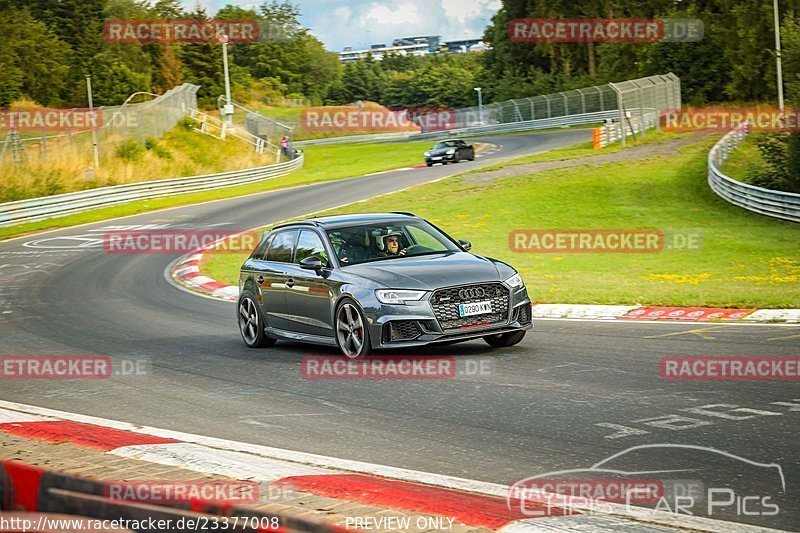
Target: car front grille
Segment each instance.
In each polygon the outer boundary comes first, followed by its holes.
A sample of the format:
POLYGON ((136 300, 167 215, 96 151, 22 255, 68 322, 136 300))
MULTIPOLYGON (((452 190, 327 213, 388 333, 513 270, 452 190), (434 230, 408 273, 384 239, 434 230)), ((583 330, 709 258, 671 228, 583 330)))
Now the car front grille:
POLYGON ((422 332, 417 321, 411 320, 397 320, 385 324, 383 331, 383 342, 397 342, 408 341, 418 338, 422 332))
POLYGON ((502 283, 490 283, 455 287, 436 290, 433 294, 430 301, 435 315, 442 329, 446 330, 493 325, 507 322, 509 311, 509 291, 502 283), (458 304, 481 302, 490 300, 492 312, 474 316, 460 317, 458 304))

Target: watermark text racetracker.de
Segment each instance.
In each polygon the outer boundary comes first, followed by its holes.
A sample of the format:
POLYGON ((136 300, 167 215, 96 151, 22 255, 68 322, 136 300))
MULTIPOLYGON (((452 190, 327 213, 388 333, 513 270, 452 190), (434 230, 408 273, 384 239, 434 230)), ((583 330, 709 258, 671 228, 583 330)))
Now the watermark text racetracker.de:
POLYGON ((508 238, 511 251, 519 253, 658 253, 666 251, 697 251, 703 246, 703 234, 699 231, 664 231, 657 229, 537 229, 523 230, 511 231, 508 238))
POLYGON ((401 356, 383 355, 354 360, 346 360, 336 356, 312 356, 303 357, 301 364, 301 376, 307 380, 416 380, 449 379, 467 376, 483 376, 495 374, 496 362, 491 358, 416 355, 412 356, 401 356))
POLYGON ((105 485, 105 497, 113 500, 162 505, 174 505, 193 501, 216 502, 224 502, 240 504, 253 504, 259 502, 259 487, 257 483, 250 481, 228 480, 193 481, 181 481, 155 480, 153 481, 110 482, 105 485))
POLYGON ((698 42, 703 39, 704 31, 703 21, 696 19, 587 18, 560 19, 556 18, 527 18, 511 20, 508 25, 509 38, 513 42, 595 42, 603 43, 614 42, 698 42))
POLYGON ((104 22, 103 29, 103 36, 108 43, 116 43, 162 44, 171 43, 210 43, 214 42, 247 43, 255 42, 259 39, 260 29, 258 21, 252 20, 225 20, 209 19, 205 20, 189 19, 158 19, 144 20, 122 19, 109 19, 104 22))
POLYGON ((53 379, 58 380, 87 379, 105 379, 113 377, 138 376, 144 376, 150 373, 151 366, 149 358, 140 357, 136 358, 111 358, 106 356, 92 355, 0 355, 0 380, 20 379, 25 380, 53 379))
POLYGON ((0 132, 15 131, 61 131, 98 129, 103 126, 103 114, 100 110, 78 108, 64 109, 37 107, 29 108, 0 109, 0 132))
POLYGON ((380 107, 354 106, 335 106, 303 109, 300 118, 300 124, 303 129, 313 131, 408 132, 421 131, 443 131, 455 128, 457 121, 457 114, 454 109, 438 108, 410 108, 392 109, 380 107))
POLYGON ((193 230, 119 231, 113 230, 104 232, 102 240, 104 251, 109 254, 141 254, 145 255, 154 254, 180 254, 193 252, 201 250, 205 253, 226 253, 253 252, 260 239, 260 233, 256 231, 216 230, 193 230))
POLYGON ((781 110, 763 107, 745 108, 730 108, 716 107, 697 109, 668 109, 662 112, 664 129, 668 131, 722 131, 726 132, 747 123, 752 130, 759 131, 781 131, 785 132, 800 131, 800 110, 792 109, 781 110))
POLYGON ((698 357, 682 356, 675 357, 669 356, 661 359, 661 377, 667 380, 701 380, 740 381, 756 380, 763 381, 800 381, 800 356, 726 357, 720 356, 702 356, 698 357))

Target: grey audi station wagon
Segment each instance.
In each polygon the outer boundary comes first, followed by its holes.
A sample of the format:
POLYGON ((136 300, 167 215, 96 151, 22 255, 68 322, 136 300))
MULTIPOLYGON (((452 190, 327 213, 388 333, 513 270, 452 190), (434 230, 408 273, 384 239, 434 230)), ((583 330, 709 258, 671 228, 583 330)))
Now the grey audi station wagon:
POLYGON ((251 348, 271 346, 279 339, 335 346, 348 358, 363 357, 378 349, 401 348, 482 338, 492 347, 506 347, 518 344, 532 327, 531 303, 521 276, 507 263, 469 253, 470 242, 455 240, 432 224, 409 213, 377 213, 321 217, 279 225, 264 235, 259 245, 241 268, 237 312, 238 323, 244 342, 251 348))

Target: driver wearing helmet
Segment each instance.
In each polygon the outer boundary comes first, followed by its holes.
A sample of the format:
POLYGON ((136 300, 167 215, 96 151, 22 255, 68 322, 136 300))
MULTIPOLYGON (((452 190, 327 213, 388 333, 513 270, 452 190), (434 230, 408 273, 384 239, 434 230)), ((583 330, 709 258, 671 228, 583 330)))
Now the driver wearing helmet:
POLYGON ((405 248, 400 248, 400 238, 402 233, 395 231, 391 231, 380 238, 383 245, 378 256, 385 257, 406 255, 407 251, 405 248))

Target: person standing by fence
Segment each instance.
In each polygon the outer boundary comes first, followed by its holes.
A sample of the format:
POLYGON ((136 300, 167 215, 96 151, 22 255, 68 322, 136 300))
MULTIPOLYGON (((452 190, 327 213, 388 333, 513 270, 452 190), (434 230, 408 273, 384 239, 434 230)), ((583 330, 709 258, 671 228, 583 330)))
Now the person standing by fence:
POLYGON ((280 144, 282 153, 287 159, 291 159, 291 153, 290 155, 288 136, 284 135, 281 140, 280 144))

